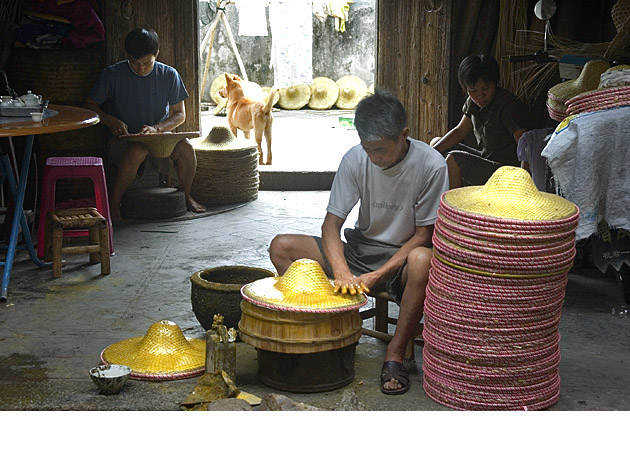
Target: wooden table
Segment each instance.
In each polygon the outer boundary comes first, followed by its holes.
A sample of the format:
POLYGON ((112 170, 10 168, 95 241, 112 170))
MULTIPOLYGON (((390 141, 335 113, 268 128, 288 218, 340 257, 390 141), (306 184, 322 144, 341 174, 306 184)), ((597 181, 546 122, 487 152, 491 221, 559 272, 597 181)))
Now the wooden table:
POLYGON ((0 154, 0 170, 2 174, 2 181, 7 181, 9 187, 15 203, 15 209, 12 222, 9 244, 2 247, 7 250, 6 260, 0 263, 4 268, 0 292, 0 301, 6 303, 11 271, 17 245, 18 232, 21 225, 25 244, 31 259, 38 267, 49 265, 38 258, 34 249, 31 235, 24 212, 23 204, 32 150, 34 135, 60 132, 73 130, 94 125, 100 121, 97 114, 89 110, 72 106, 52 105, 48 108, 59 113, 55 116, 44 119, 40 122, 24 121, 5 123, 0 123, 0 137, 27 137, 21 166, 19 170, 19 181, 16 185, 8 155, 0 154))

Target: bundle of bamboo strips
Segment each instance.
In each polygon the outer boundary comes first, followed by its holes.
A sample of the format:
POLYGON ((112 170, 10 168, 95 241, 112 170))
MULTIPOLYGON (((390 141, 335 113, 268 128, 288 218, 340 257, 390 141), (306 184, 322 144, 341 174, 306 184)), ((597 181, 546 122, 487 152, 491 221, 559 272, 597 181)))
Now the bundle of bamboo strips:
MULTIPOLYGON (((551 85, 556 84, 550 82, 558 70, 558 61, 543 64, 531 63, 513 71, 517 77, 514 81, 517 85, 514 92, 525 105, 531 106, 541 93, 546 93, 551 85)), ((604 54, 609 43, 582 43, 554 35, 549 29, 547 40, 547 45, 550 55, 558 59, 565 55, 573 55, 586 56, 592 59, 604 59, 604 54)), ((538 31, 520 30, 516 36, 526 37, 527 41, 523 43, 523 54, 533 54, 537 51, 542 49, 544 44, 544 33, 538 31)))
POLYGON ((519 55, 524 53, 525 43, 526 38, 517 34, 518 31, 527 28, 527 0, 500 0, 500 8, 499 21, 495 49, 495 55, 500 67, 501 86, 515 94, 520 85, 520 74, 514 73, 523 66, 519 64, 513 64, 508 61, 508 55, 519 55))

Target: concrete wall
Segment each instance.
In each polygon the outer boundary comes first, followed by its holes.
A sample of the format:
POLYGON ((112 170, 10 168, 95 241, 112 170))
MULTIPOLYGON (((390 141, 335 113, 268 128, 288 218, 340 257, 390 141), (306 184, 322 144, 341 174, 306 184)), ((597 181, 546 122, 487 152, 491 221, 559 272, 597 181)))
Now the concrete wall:
MULTIPOLYGON (((336 80, 345 75, 356 75, 363 79, 369 87, 374 81, 375 63, 376 18, 375 13, 375 0, 357 0, 350 4, 349 19, 346 23, 346 29, 344 33, 336 31, 334 25, 334 18, 328 16, 324 24, 313 15, 313 77, 324 76, 336 80)), ((238 11, 235 5, 229 4, 226 9, 228 20, 249 79, 263 86, 273 86, 273 71, 270 67, 271 35, 270 28, 268 37, 250 37, 238 35, 238 11)), ((240 74, 238 64, 230 46, 224 25, 220 24, 217 29, 205 86, 201 98, 204 102, 212 101, 209 96, 210 85, 215 77, 224 72, 240 74)), ((206 11, 207 2, 200 1, 200 42, 204 38, 209 27, 206 11)), ((207 48, 202 52, 201 71, 202 78, 207 48)), ((268 20, 269 7, 266 11, 268 20)))

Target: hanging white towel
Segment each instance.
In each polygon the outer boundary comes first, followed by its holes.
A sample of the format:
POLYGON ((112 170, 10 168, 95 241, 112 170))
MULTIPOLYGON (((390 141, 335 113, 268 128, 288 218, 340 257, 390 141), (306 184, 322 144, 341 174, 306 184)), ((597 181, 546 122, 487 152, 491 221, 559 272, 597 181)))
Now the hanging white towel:
POLYGON ((268 36, 268 32, 266 10, 266 0, 238 0, 237 4, 239 19, 239 27, 238 34, 241 36, 268 36))
POLYGON ((313 32, 312 23, 313 7, 312 0, 273 0, 270 5, 269 18, 272 36, 271 65, 274 71, 274 87, 285 88, 292 85, 312 83, 312 52, 313 32))

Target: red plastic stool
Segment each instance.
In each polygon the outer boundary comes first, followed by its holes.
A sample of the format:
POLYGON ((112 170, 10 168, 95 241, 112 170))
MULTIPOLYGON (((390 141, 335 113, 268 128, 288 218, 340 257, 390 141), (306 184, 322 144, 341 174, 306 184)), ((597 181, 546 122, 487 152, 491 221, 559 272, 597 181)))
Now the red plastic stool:
MULTIPOLYGON (((44 169, 43 183, 41 199, 40 217, 38 231, 38 239, 37 254, 39 258, 44 258, 45 234, 45 222, 47 213, 55 209, 55 195, 56 183, 58 179, 88 178, 92 180, 94 187, 96 207, 97 211, 107 220, 109 237, 110 254, 114 255, 113 233, 109 207, 108 195, 102 159, 98 157, 52 157, 47 159, 44 169)), ((77 230, 73 232, 64 232, 64 236, 88 236, 88 230, 77 230)))

